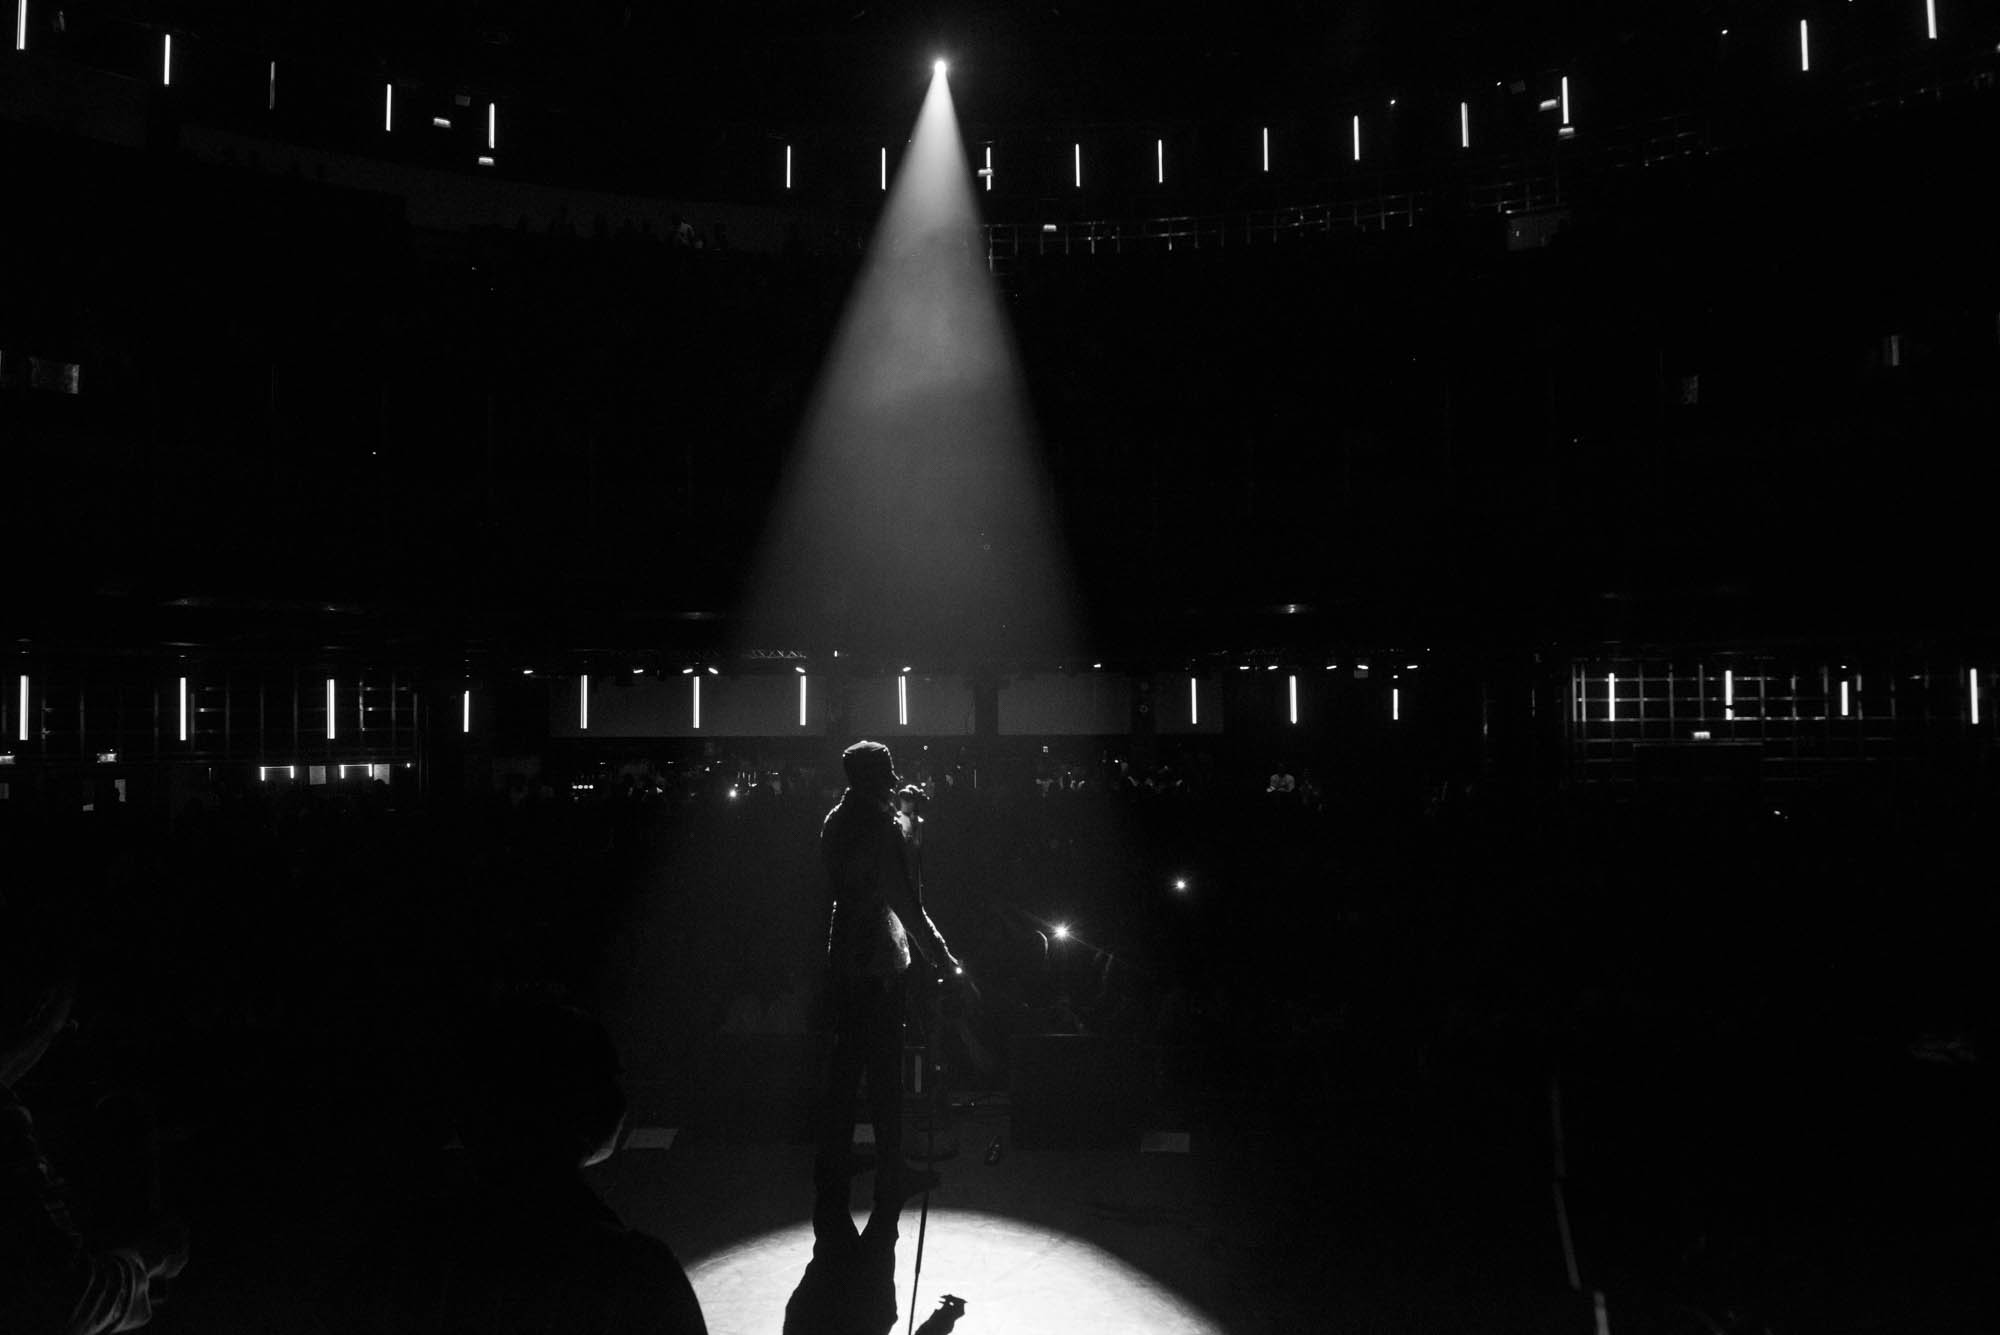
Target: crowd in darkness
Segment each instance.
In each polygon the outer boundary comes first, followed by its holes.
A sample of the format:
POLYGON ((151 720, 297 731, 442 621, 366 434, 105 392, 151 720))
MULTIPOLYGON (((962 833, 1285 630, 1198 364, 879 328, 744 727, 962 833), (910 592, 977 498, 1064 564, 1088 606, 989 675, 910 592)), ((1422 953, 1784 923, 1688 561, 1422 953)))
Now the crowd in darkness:
MULTIPOLYGON (((1988 1181, 1992 1164, 1941 1090, 1984 1079, 1978 1046, 1992 1019, 1974 980, 1993 908, 1958 875, 1982 813, 1967 807, 1917 823, 1858 797, 1653 812, 1572 797, 1511 806, 1505 794, 1456 782, 1371 789, 1332 773, 1316 801, 1273 782, 1307 765, 1099 755, 933 760, 925 752, 904 765, 922 783, 925 898, 982 989, 949 1046, 960 1090, 1005 1089, 1017 1035, 1090 1033, 1144 1054, 1152 1107, 1193 1122, 1263 1099, 1306 1110, 1362 1101, 1516 1100, 1500 1124, 1533 1126, 1530 1091, 1561 1074, 1584 1142, 1599 1127, 1604 1156, 1627 1154, 1608 1217, 1645 1200, 1659 1232, 1630 1241, 1654 1252, 1748 1209, 1742 1175, 1802 1190, 1810 1159, 1862 1125, 1930 1128, 1895 1190, 1928 1210, 1963 1209, 1957 1181, 1988 1181)), ((262 1169, 333 1201, 320 1245, 329 1274, 344 1250, 332 1221, 384 1206, 383 1183, 407 1178, 455 1134, 450 1064, 471 1015, 509 997, 550 999, 604 1017, 632 1079, 665 1086, 691 1107, 732 1041, 817 1030, 827 908, 815 840, 838 784, 832 764, 717 758, 518 776, 465 803, 434 807, 377 782, 307 786, 219 783, 159 825, 129 806, 74 813, 6 809, 8 945, 76 960, 75 1027, 24 1087, 52 1149, 90 1152, 94 1108, 142 1108, 160 1159, 153 1199, 187 1215, 199 1266, 203 1233, 240 1228, 262 1169), (301 1168, 290 1142, 319 1135, 345 1151, 301 1168), (206 1161, 244 1170, 198 1181, 184 1175, 206 1161)), ((99 1218, 139 1226, 130 1173, 74 1174, 99 1218)))

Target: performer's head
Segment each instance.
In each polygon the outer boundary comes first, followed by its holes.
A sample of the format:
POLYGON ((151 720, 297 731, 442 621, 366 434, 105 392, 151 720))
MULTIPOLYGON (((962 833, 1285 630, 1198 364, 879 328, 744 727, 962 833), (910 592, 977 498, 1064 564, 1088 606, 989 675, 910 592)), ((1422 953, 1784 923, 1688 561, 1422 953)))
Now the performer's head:
POLYGON ((887 797, 897 785, 898 780, 890 748, 881 743, 863 739, 844 750, 842 762, 849 788, 887 797))

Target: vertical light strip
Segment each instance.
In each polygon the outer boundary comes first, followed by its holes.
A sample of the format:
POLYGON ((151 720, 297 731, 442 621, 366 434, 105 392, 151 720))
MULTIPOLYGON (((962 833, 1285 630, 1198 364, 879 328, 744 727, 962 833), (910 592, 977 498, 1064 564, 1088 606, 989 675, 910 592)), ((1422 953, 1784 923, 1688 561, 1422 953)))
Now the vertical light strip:
POLYGON ((1607 677, 1607 722, 1616 722, 1616 695, 1617 677, 1615 673, 1609 673, 1607 677))
POLYGON ((1199 723, 1199 704, 1198 679, 1190 675, 1189 685, 1190 725, 1196 727, 1199 723))
POLYGON ((692 710, 693 728, 698 730, 701 726, 701 693, 702 677, 697 674, 692 679, 692 710))
POLYGON ((1392 721, 1400 721, 1400 687, 1392 687, 1392 721))
POLYGON ((806 727, 808 723, 808 678, 804 675, 800 675, 798 681, 798 721, 800 727, 806 727))
POLYGON ((1809 51, 1809 27, 1807 19, 1800 19, 1799 25, 1800 67, 1802 72, 1809 72, 1810 68, 1809 51))
POLYGON ((1289 722, 1295 726, 1298 722, 1298 700, 1297 679, 1296 675, 1288 675, 1288 694, 1289 722))
POLYGON ((1571 124, 1571 119, 1569 101, 1569 82, 1566 74, 1561 76, 1560 91, 1560 105, 1561 123, 1566 126, 1571 124))
POLYGON ((1840 682, 1840 717, 1847 718, 1850 714, 1850 683, 1844 679, 1840 682))
POLYGON ((792 145, 786 144, 785 150, 784 188, 789 191, 792 187, 792 145))
POLYGON ((1854 690, 1856 717, 1863 717, 1866 713, 1860 697, 1863 691, 1863 680, 1861 674, 1857 672, 1854 678, 1854 690))
POLYGON ((393 83, 385 83, 385 101, 384 132, 393 132, 393 83))
POLYGON ((1073 143, 1073 175, 1075 188, 1081 189, 1081 170, 1080 143, 1073 143))
POLYGON ((20 742, 30 741, 29 719, 30 679, 25 673, 19 676, 17 723, 17 737, 20 742))
POLYGON ((1352 118, 1352 148, 1353 160, 1357 162, 1361 160, 1361 117, 1356 113, 1352 118))
POLYGON ((1470 148, 1469 129, 1469 104, 1465 101, 1461 101, 1460 108, 1461 136, 1461 148, 1466 150, 1470 148))
POLYGON ((1927 37, 1931 40, 1937 40, 1938 34, 1935 0, 1926 0, 1927 37))
POLYGON ((486 146, 490 152, 497 147, 497 103, 489 102, 487 124, 486 146))
POLYGON ((579 702, 579 728, 586 731, 589 726, 589 701, 590 679, 586 672, 580 676, 579 702))
POLYGON ((162 71, 162 86, 171 86, 172 58, 172 33, 164 33, 163 38, 162 71))
POLYGON ((1156 139, 1156 184, 1164 184, 1164 139, 1156 139))
POLYGON ((879 173, 880 189, 886 193, 887 179, 886 164, 887 150, 884 146, 880 151, 880 168, 879 173))
POLYGON ((277 61, 271 60, 268 67, 267 100, 267 110, 275 110, 277 83, 277 61))
POLYGON ((335 740, 337 735, 336 688, 335 678, 326 678, 325 683, 326 736, 329 741, 335 740))
POLYGON ((1267 126, 1262 128, 1261 134, 1262 154, 1262 170, 1268 174, 1270 167, 1269 131, 1267 126))
POLYGON ((188 700, 188 686, 186 676, 181 676, 178 680, 178 741, 187 742, 189 735, 188 700))
POLYGON ((1976 727, 1980 722, 1980 689, 1978 669, 1975 667, 1968 669, 1970 709, 1970 723, 1976 727))
POLYGON ((1724 676, 1724 690, 1725 720, 1734 720, 1733 701, 1733 669, 1725 669, 1724 676))
POLYGON ((898 720, 899 726, 908 726, 907 674, 899 674, 898 681, 898 720))
POLYGON ((992 154, 992 148, 989 144, 984 151, 984 165, 986 169, 984 179, 985 189, 990 192, 993 187, 992 154))
POLYGON ((16 44, 15 49, 20 52, 26 50, 27 10, 28 0, 17 0, 16 44))
POLYGON ((470 730, 472 700, 470 689, 466 688, 462 693, 462 733, 469 734, 470 730))

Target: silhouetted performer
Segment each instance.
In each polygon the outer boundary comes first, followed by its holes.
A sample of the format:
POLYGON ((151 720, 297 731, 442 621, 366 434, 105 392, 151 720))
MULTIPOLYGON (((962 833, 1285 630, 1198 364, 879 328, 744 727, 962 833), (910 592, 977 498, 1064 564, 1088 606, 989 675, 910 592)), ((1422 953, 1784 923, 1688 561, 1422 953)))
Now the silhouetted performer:
POLYGON ((913 940, 926 961, 948 979, 957 977, 960 964, 924 910, 909 861, 910 824, 897 810, 897 777, 889 747, 862 740, 842 754, 848 789, 823 822, 820 843, 830 898, 829 967, 834 1046, 818 1138, 814 1180, 823 1197, 837 1192, 843 1208, 850 1165, 853 1101, 865 1073, 877 1155, 875 1193, 876 1205, 894 1207, 936 1180, 928 1174, 909 1173, 902 1156, 900 1063, 906 990, 913 940))

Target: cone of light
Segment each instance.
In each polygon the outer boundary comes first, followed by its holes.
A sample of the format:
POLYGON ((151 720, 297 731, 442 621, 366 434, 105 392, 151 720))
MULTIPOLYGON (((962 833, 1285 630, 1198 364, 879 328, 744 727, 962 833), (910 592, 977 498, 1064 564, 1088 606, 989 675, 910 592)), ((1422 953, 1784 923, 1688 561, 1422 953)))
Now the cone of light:
POLYGON ((891 654, 919 652, 957 658, 1034 653, 1069 639, 1071 596, 1012 341, 985 261, 969 168, 945 76, 937 70, 789 459, 760 551, 744 614, 745 636, 754 642, 836 644, 891 654))

